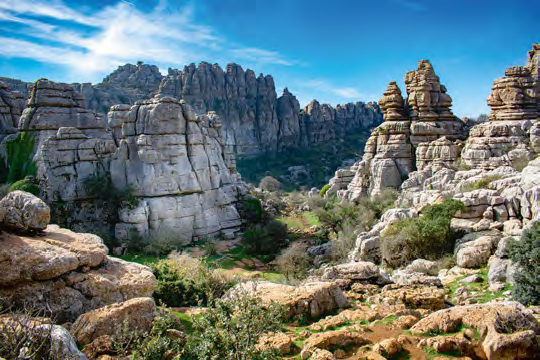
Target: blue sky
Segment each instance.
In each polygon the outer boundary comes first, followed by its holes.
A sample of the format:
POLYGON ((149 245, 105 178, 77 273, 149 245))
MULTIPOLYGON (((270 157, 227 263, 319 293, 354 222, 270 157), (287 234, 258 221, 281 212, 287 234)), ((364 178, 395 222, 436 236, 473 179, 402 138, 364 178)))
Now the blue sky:
POLYGON ((119 65, 140 60, 157 66, 165 72, 168 67, 179 68, 192 62, 206 61, 224 66, 230 62, 236 62, 247 68, 274 76, 279 94, 286 85, 299 99, 302 106, 314 98, 333 104, 359 100, 367 101, 380 99, 389 81, 397 80, 404 91, 403 79, 406 72, 415 69, 419 59, 429 59, 454 100, 454 112, 459 116, 475 116, 488 110, 486 100, 494 80, 504 75, 505 68, 514 65, 524 65, 527 52, 534 42, 540 41, 537 16, 540 11, 540 1, 534 0, 324 0, 198 0, 186 1, 164 0, 0 0, 0 75, 33 81, 41 77, 64 82, 98 82, 119 65))

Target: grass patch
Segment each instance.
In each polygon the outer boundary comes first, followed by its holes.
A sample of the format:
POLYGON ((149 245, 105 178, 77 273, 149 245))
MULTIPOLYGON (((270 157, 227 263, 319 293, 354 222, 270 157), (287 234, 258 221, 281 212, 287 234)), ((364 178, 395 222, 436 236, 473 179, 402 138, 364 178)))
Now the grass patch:
POLYGON ((488 274, 489 268, 485 267, 486 268, 481 268, 478 274, 482 279, 482 282, 474 283, 461 283, 460 281, 470 275, 464 275, 458 278, 453 282, 446 285, 448 289, 448 294, 450 298, 454 298, 456 290, 462 287, 465 287, 467 292, 470 293, 474 291, 479 293, 473 298, 479 303, 486 303, 504 296, 503 293, 509 290, 512 290, 513 286, 508 284, 501 290, 496 292, 490 291, 489 288, 488 274))
POLYGON ((143 255, 141 255, 135 254, 137 255, 125 255, 119 256, 109 255, 112 257, 121 259, 127 261, 137 263, 144 265, 148 265, 150 264, 157 263, 158 261, 166 258, 166 256, 143 255))
POLYGON ((319 219, 315 213, 311 212, 305 212, 298 214, 299 213, 294 213, 288 216, 281 216, 276 218, 276 220, 287 225, 290 228, 297 228, 302 230, 306 230, 313 226, 320 226, 322 225, 319 219))
POLYGON ((173 311, 172 313, 179 318, 181 323, 187 335, 193 333, 193 323, 190 315, 179 312, 173 311))

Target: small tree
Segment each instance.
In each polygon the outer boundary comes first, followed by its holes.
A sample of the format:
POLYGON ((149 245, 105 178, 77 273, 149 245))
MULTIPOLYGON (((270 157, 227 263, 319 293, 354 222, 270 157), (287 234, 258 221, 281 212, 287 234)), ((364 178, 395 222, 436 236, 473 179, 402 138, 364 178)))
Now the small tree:
POLYGON ((535 222, 531 228, 524 231, 520 242, 511 242, 509 250, 511 259, 515 262, 518 267, 518 271, 514 274, 515 285, 513 289, 513 297, 518 301, 526 305, 540 305, 540 222, 535 222))
POLYGON ((307 244, 300 242, 295 242, 283 250, 281 254, 276 259, 276 265, 280 272, 283 273, 288 281, 296 279, 302 279, 306 273, 308 269, 313 263, 313 259, 307 251, 307 244))
POLYGON ((259 188, 269 191, 277 191, 281 189, 281 183, 276 179, 270 176, 266 176, 261 180, 259 184, 259 188))

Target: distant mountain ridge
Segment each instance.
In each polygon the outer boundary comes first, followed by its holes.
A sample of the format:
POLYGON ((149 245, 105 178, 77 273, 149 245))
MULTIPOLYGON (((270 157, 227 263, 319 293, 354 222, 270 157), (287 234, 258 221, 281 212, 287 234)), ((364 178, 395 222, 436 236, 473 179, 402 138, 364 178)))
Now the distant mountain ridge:
MULTIPOLYGON (((185 66, 183 70, 169 69, 166 76, 162 75, 157 66, 140 63, 136 65, 128 64, 121 66, 103 79, 101 84, 73 83, 74 88, 82 93, 86 99, 87 107, 104 117, 108 113, 111 106, 119 104, 133 104, 137 101, 148 99, 159 93, 173 96, 190 104, 199 115, 213 110, 219 115, 223 123, 225 143, 239 155, 256 155, 262 153, 275 153, 287 148, 310 147, 321 142, 342 140, 347 132, 368 130, 377 126, 383 121, 382 111, 375 102, 361 102, 349 103, 333 107, 314 100, 303 109, 294 95, 285 87, 282 96, 277 97, 273 76, 260 74, 257 78, 254 71, 249 69, 245 70, 238 64, 230 63, 223 69, 217 64, 212 65, 202 61, 198 66, 192 64, 185 66)), ((0 78, 5 83, 13 90, 17 90, 27 97, 29 83, 9 78, 0 78)))

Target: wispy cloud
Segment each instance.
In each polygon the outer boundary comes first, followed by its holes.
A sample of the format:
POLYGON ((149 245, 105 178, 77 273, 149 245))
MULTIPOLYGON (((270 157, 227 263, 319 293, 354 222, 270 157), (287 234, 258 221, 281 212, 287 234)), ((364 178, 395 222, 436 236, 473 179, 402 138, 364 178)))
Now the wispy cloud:
POLYGON ((317 88, 324 91, 329 92, 342 98, 348 100, 358 100, 363 98, 370 97, 369 94, 362 93, 358 89, 351 87, 347 87, 337 86, 325 80, 316 79, 314 80, 310 80, 304 83, 308 87, 317 88))
POLYGON ((113 5, 93 10, 84 10, 69 6, 59 0, 1 0, 0 5, 0 21, 14 23, 0 36, 0 56, 30 58, 38 61, 63 65, 75 72, 101 72, 109 70, 120 64, 141 60, 163 66, 180 66, 188 62, 207 59, 211 61, 245 59, 260 63, 264 62, 287 66, 293 64, 277 52, 258 48, 241 46, 222 37, 211 27, 196 22, 193 5, 187 5, 179 9, 170 9, 166 0, 162 0, 150 11, 142 11, 135 6, 135 2, 120 0, 113 5))

